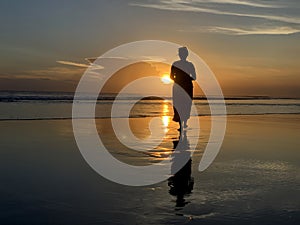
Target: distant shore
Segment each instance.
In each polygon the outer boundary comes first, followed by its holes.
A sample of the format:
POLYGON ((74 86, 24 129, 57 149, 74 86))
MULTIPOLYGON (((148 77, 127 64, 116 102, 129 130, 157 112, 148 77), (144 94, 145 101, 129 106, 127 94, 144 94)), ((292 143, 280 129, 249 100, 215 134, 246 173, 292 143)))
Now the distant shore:
MULTIPOLYGON (((0 102, 10 102, 30 100, 33 101, 39 101, 43 100, 48 101, 62 100, 69 101, 73 100, 74 96, 74 92, 48 92, 44 91, 40 92, 32 91, 20 91, 2 90, 0 93, 0 102)), ((296 97, 295 98, 291 97, 276 97, 260 95, 251 95, 247 96, 225 96, 224 99, 227 100, 260 100, 281 99, 300 99, 296 97)), ((141 98, 141 96, 134 94, 127 94, 119 99, 124 100, 135 100, 139 99, 146 100, 161 100, 161 97, 156 97, 154 93, 152 96, 141 98)), ((98 95, 98 100, 115 100, 117 93, 102 93, 98 95)), ((193 100, 207 100, 208 98, 205 96, 194 96, 193 100)), ((87 92, 82 100, 87 100, 91 99, 90 95, 87 92)), ((211 100, 218 100, 221 98, 217 97, 210 96, 209 99, 211 100)), ((173 99, 169 96, 165 96, 164 99, 170 100, 173 99)))

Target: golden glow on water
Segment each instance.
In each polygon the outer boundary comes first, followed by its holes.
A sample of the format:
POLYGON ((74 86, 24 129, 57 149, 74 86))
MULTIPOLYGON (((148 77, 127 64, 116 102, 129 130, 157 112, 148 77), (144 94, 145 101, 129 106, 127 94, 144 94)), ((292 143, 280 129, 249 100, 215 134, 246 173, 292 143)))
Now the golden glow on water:
POLYGON ((170 122, 169 109, 168 100, 164 100, 164 102, 162 112, 163 115, 161 119, 162 119, 162 121, 164 128, 164 132, 167 133, 168 131, 168 127, 170 122))
POLYGON ((162 119, 163 125, 165 128, 168 127, 169 123, 169 116, 162 116, 162 119))
POLYGON ((165 99, 163 106, 163 115, 165 116, 169 115, 169 107, 165 99))

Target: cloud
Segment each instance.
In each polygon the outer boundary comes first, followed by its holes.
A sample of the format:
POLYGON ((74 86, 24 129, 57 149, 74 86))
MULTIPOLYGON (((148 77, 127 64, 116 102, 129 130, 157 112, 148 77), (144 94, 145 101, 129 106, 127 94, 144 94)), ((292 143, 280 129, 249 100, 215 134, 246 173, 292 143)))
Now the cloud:
POLYGON ((55 62, 66 65, 76 66, 77 67, 87 68, 90 66, 88 64, 76 63, 77 62, 64 61, 60 60, 55 62))
POLYGON ((68 65, 76 67, 84 68, 88 68, 88 67, 92 66, 91 69, 96 70, 102 69, 105 68, 101 65, 95 63, 93 62, 97 59, 95 58, 86 58, 84 59, 90 63, 88 64, 79 63, 68 61, 56 61, 56 62, 64 65, 68 65))
POLYGON ((161 10, 175 11, 188 12, 196 12, 213 14, 218 15, 222 15, 243 17, 247 17, 259 19, 264 19, 272 21, 284 22, 285 23, 300 24, 300 17, 287 14, 283 16, 281 11, 272 11, 268 10, 262 13, 261 10, 253 10, 253 8, 289 8, 288 3, 284 4, 284 2, 280 5, 269 4, 255 3, 247 1, 227 0, 222 1, 220 0, 212 0, 208 1, 198 0, 194 1, 180 0, 159 0, 152 3, 129 3, 129 5, 139 7, 151 8, 161 10), (234 6, 247 6, 248 10, 243 9, 240 7, 224 7, 224 4, 228 4, 234 6), (251 11, 253 13, 247 13, 251 11), (259 11, 260 13, 256 13, 259 11))
POLYGON ((162 62, 166 61, 166 59, 160 56, 141 56, 141 61, 148 62, 162 62))
POLYGON ((285 26, 279 27, 265 27, 245 28, 224 27, 215 26, 212 26, 208 27, 198 27, 191 29, 183 29, 178 31, 185 32, 191 32, 208 33, 206 32, 213 33, 218 33, 232 35, 286 35, 300 33, 300 29, 297 29, 285 26))
POLYGON ((299 29, 295 29, 288 27, 284 27, 266 28, 257 28, 248 30, 246 29, 233 28, 219 27, 214 27, 212 31, 215 32, 221 32, 234 35, 256 35, 260 34, 275 35, 285 35, 299 33, 300 31, 299 29))
POLYGON ((0 73, 0 78, 13 79, 35 79, 54 80, 61 80, 78 79, 79 76, 83 74, 84 68, 79 68, 73 67, 75 68, 59 67, 49 67, 49 68, 30 70, 19 72, 0 73))
POLYGON ((84 59, 89 62, 91 64, 95 62, 97 59, 99 63, 101 60, 128 60, 128 58, 122 57, 89 57, 84 59))
POLYGON ((51 67, 49 68, 37 70, 32 70, 24 72, 23 75, 24 76, 30 77, 30 76, 38 78, 47 78, 52 80, 71 79, 75 78, 79 76, 83 73, 84 69, 82 68, 75 68, 57 67, 51 67))
MULTIPOLYGON (((251 1, 249 1, 243 0, 245 1, 239 0, 195 0, 192 2, 197 3, 204 3, 225 4, 243 6, 248 6, 260 8, 279 8, 283 6, 278 5, 274 5, 274 2, 271 6, 271 4, 264 3, 263 4, 261 0, 259 3, 251 1)), ((189 3, 192 1, 184 0, 170 0, 174 3, 189 3)))
POLYGON ((122 59, 120 60, 124 59, 128 59, 127 58, 121 57, 87 57, 89 58, 85 58, 85 60, 92 64, 93 63, 98 59, 100 60, 98 61, 105 59, 112 59, 110 60, 117 59, 122 59))

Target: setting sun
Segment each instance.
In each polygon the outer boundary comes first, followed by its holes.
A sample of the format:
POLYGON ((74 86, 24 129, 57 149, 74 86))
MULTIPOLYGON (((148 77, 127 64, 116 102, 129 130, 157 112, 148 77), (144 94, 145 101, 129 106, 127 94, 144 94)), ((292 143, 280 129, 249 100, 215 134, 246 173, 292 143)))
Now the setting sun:
POLYGON ((169 74, 164 74, 161 78, 162 83, 166 84, 170 84, 174 82, 173 81, 170 77, 169 74))

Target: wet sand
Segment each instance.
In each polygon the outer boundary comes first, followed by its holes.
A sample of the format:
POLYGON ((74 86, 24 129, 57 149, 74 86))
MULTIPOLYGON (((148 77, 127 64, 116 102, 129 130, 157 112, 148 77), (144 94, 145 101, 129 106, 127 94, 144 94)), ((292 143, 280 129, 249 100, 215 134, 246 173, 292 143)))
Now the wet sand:
MULTIPOLYGON (((182 204, 178 204, 177 197, 169 193, 168 181, 145 187, 130 187, 117 184, 105 179, 92 170, 82 157, 74 140, 71 120, 64 120, 0 121, 1 136, 0 141, 0 171, 1 175, 0 198, 0 221, 4 224, 184 224, 297 224, 300 220, 300 203, 298 199, 300 188, 300 151, 300 115, 272 115, 251 116, 230 116, 228 119, 226 135, 220 152, 213 164, 204 172, 198 172, 198 165, 210 134, 210 117, 200 117, 200 138, 191 165, 191 175, 194 180, 193 191, 185 196, 182 204)), ((158 162, 172 151, 174 141, 178 140, 178 131, 175 123, 169 121, 166 138, 158 149, 146 154, 129 150, 120 144, 114 136, 108 119, 97 119, 97 127, 103 141, 112 154, 119 160, 136 165, 158 162)), ((144 138, 149 134, 148 123, 151 118, 136 118, 130 120, 131 128, 138 138, 144 138)), ((193 128, 186 131, 189 142, 194 141, 193 128)))

